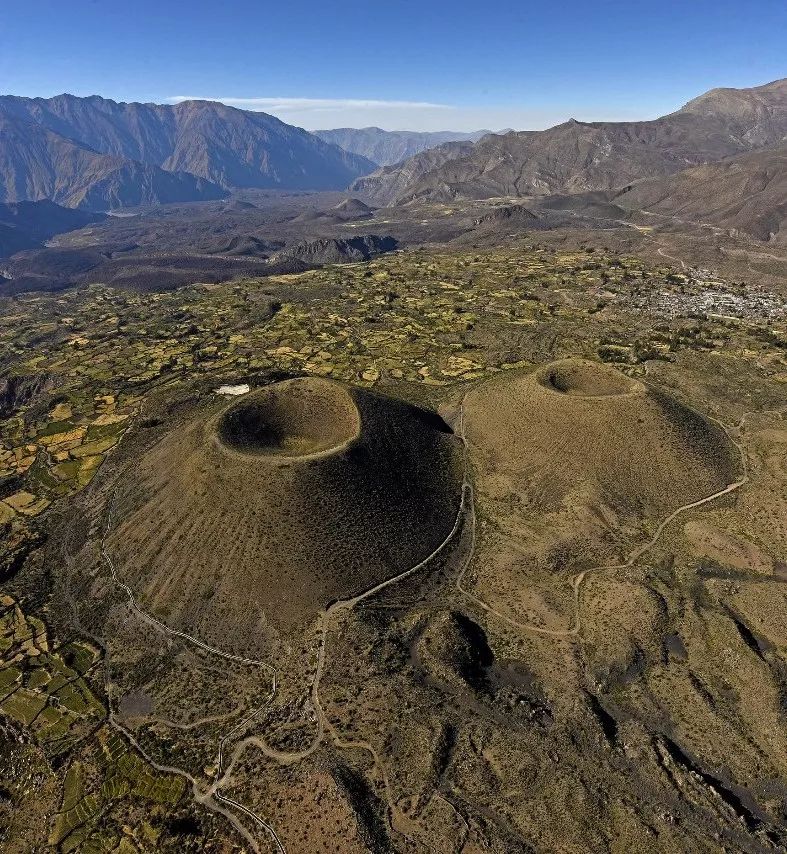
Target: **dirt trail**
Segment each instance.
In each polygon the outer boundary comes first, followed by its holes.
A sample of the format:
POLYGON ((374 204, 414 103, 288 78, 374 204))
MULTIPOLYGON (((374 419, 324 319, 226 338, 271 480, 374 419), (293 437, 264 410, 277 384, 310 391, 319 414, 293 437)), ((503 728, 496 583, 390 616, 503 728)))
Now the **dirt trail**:
POLYGON ((130 609, 143 620, 165 634, 188 642, 208 653, 224 659, 260 668, 271 678, 272 687, 267 701, 226 733, 219 742, 216 780, 205 792, 201 789, 197 780, 185 770, 174 766, 164 766, 157 763, 145 752, 132 733, 117 721, 109 701, 109 720, 112 726, 121 731, 151 765, 159 771, 176 774, 188 780, 191 785, 195 800, 213 811, 225 816, 258 853, 259 847, 256 841, 232 812, 220 804, 236 809, 252 820, 270 836, 280 854, 287 853, 272 825, 260 816, 238 802, 221 794, 220 787, 227 779, 227 774, 222 775, 224 744, 266 709, 277 692, 277 670, 266 662, 229 653, 207 644, 187 633, 170 628, 142 608, 137 601, 130 587, 118 578, 114 563, 106 549, 106 541, 111 525, 114 498, 114 494, 100 546, 101 556, 109 568, 113 581, 125 592, 130 609))
POLYGON ((657 253, 661 256, 669 260, 679 264, 683 270, 687 270, 687 264, 682 260, 666 252, 662 246, 657 247, 657 253))
POLYGON ((129 607, 143 620, 165 634, 184 640, 213 655, 243 664, 262 668, 272 679, 272 690, 266 702, 228 731, 219 742, 216 779, 207 791, 202 791, 193 776, 180 768, 159 766, 148 757, 128 730, 116 721, 110 712, 112 722, 156 769, 181 775, 191 783, 196 801, 226 816, 236 828, 253 846, 255 851, 259 850, 255 841, 232 813, 218 805, 223 804, 239 811, 266 831, 281 854, 286 854, 284 846, 271 824, 240 803, 221 794, 220 788, 227 783, 238 760, 247 746, 254 745, 266 756, 282 764, 290 764, 307 758, 319 748, 327 727, 338 746, 348 748, 353 747, 371 751, 376 765, 380 767, 392 815, 398 814, 390 790, 387 774, 373 748, 367 743, 341 742, 338 735, 326 719, 319 697, 320 682, 325 668, 327 642, 333 618, 342 611, 348 611, 371 596, 423 569, 448 546, 458 532, 467 509, 472 503, 472 488, 469 482, 469 472, 465 469, 461 500, 451 531, 435 550, 417 564, 351 598, 334 602, 320 614, 321 634, 317 666, 311 688, 311 701, 316 714, 317 732, 309 747, 300 751, 281 751, 269 746, 263 736, 249 736, 237 742, 226 769, 224 765, 225 750, 228 744, 270 705, 277 691, 277 670, 266 662, 229 653, 207 644, 187 633, 170 628, 142 608, 137 601, 130 587, 118 577, 115 566, 105 547, 106 538, 111 525, 112 511, 111 505, 101 546, 101 554, 110 571, 113 581, 125 592, 129 607))
MULTIPOLYGON (((580 601, 582 584, 591 574, 631 568, 658 543, 664 531, 673 520, 683 513, 719 499, 740 489, 749 481, 747 459, 742 446, 730 437, 730 430, 721 422, 711 416, 705 416, 716 423, 735 447, 740 455, 742 475, 740 479, 707 496, 679 507, 670 513, 658 526, 651 539, 631 552, 624 562, 588 568, 572 577, 569 583, 573 591, 574 609, 574 621, 569 629, 548 629, 533 623, 520 621, 506 615, 464 587, 462 583, 471 563, 470 559, 457 577, 456 584, 457 590, 483 610, 516 629, 559 638, 577 638, 581 631, 581 612, 580 601)), ((474 505, 471 501, 472 545, 470 555, 475 551, 476 523, 476 515, 474 505)), ((469 447, 464 428, 464 398, 460 423, 461 430, 460 435, 465 447, 465 454, 469 456, 469 447)), ((746 418, 757 412, 748 412, 743 415, 735 429, 739 429, 744 425, 746 418)))
MULTIPOLYGON (((320 687, 328 656, 328 637, 337 617, 388 587, 405 579, 423 569, 450 545, 465 521, 469 526, 471 541, 467 556, 455 582, 457 590, 481 609, 517 629, 558 638, 576 639, 581 633, 580 599, 583 582, 593 573, 630 568, 655 546, 670 523, 681 514, 714 501, 738 490, 749 481, 745 454, 741 446, 730 438, 740 454, 743 474, 741 478, 712 494, 677 508, 661 522, 648 542, 632 551, 623 563, 604 565, 583 570, 571 579, 575 613, 573 623, 568 629, 548 629, 538 625, 517 620, 501 612, 462 585, 475 553, 477 525, 470 461, 470 449, 465 430, 465 402, 468 392, 462 399, 459 408, 457 436, 463 444, 464 469, 460 503, 452 530, 435 550, 416 565, 348 599, 337 600, 320 613, 320 639, 315 674, 309 691, 316 722, 316 734, 308 747, 297 751, 284 751, 271 747, 261 734, 249 735, 235 742, 229 762, 224 766, 227 746, 262 713, 274 699, 277 691, 276 669, 266 662, 234 655, 215 648, 186 633, 171 629, 141 608, 136 601, 130 588, 119 579, 102 540, 101 551, 115 581, 126 593, 130 607, 143 619, 160 631, 184 640, 211 654, 248 665, 262 668, 272 679, 272 689, 267 701, 229 730, 219 741, 216 781, 204 792, 196 780, 183 769, 158 765, 147 756, 130 733, 110 715, 110 720, 140 751, 155 768, 182 776, 191 783, 196 801, 225 816, 252 846, 255 851, 259 850, 257 843, 231 810, 236 810, 262 828, 274 843, 280 854, 287 854, 274 828, 261 817, 240 803, 221 794, 220 788, 229 782, 237 762, 247 747, 254 746, 269 758, 283 765, 295 763, 308 758, 319 748, 327 731, 337 748, 364 750, 369 754, 380 773, 393 826, 415 844, 404 828, 410 825, 397 808, 386 769, 374 747, 367 741, 347 741, 342 738, 327 718, 320 699, 320 687)), ((730 430, 713 418, 728 437, 730 430)), ((743 426, 751 411, 741 418, 738 428, 743 426)))
MULTIPOLYGON (((299 761, 313 754, 323 739, 327 723, 319 696, 319 688, 325 666, 327 642, 332 621, 339 613, 353 609, 356 605, 388 587, 399 582, 423 569, 449 545, 460 529, 467 509, 472 506, 472 487, 469 481, 469 474, 466 468, 462 487, 462 496, 452 529, 436 549, 416 565, 391 578, 379 583, 350 599, 337 600, 320 614, 321 635, 316 672, 310 691, 312 704, 316 714, 317 732, 310 746, 300 751, 281 751, 271 747, 260 737, 251 738, 244 743, 253 743, 268 757, 283 764, 299 761)), ((239 742, 236 748, 236 753, 243 748, 244 742, 239 742)))

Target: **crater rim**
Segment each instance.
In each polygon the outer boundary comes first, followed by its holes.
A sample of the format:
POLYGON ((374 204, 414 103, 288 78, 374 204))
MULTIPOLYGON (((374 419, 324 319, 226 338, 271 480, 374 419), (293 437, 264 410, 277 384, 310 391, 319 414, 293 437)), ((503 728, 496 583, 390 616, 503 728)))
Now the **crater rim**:
POLYGON ((249 460, 277 462, 300 462, 334 455, 344 450, 360 436, 361 426, 360 412, 349 390, 341 384, 320 378, 304 377, 273 383, 234 401, 216 416, 212 426, 215 442, 223 452, 249 460))

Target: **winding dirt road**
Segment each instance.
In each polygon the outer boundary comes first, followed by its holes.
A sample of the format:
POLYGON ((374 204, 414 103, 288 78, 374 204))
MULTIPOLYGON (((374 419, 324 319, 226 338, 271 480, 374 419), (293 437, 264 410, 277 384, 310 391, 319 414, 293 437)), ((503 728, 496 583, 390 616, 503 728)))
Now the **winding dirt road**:
MULTIPOLYGON (((675 518, 688 511, 715 501, 740 489, 749 481, 748 466, 745 453, 741 445, 730 437, 730 430, 719 420, 707 415, 705 417, 717 424, 732 443, 740 455, 742 475, 740 479, 707 496, 676 508, 659 524, 650 540, 630 553, 623 563, 604 565, 589 568, 573 576, 569 583, 573 591, 574 607, 574 616, 573 623, 568 629, 550 629, 528 622, 519 621, 503 613, 478 596, 466 589, 463 585, 464 578, 471 564, 470 559, 457 577, 456 584, 457 590, 472 601, 483 610, 516 629, 559 638, 577 638, 581 632, 580 598, 582 585, 589 575, 607 571, 627 569, 633 566, 658 543, 664 531, 675 518)), ((460 423, 461 430, 460 435, 465 447, 465 454, 469 456, 469 446, 464 427, 464 398, 460 423)), ((472 505, 472 539, 471 557, 475 549, 476 523, 475 509, 472 505)), ((747 417, 756 413, 748 412, 742 416, 736 429, 741 429, 747 417)))
POLYGON ((187 779, 191 785, 195 800, 213 811, 224 815, 252 846, 255 851, 259 852, 259 846, 254 838, 227 807, 236 809, 266 831, 276 846, 279 854, 286 854, 286 850, 272 825, 263 818, 238 802, 220 793, 220 787, 226 780, 227 774, 222 775, 224 747, 227 741, 259 715, 270 704, 277 691, 277 670, 266 662, 229 653, 212 646, 187 633, 172 628, 163 623, 139 605, 130 587, 119 578, 113 561, 106 549, 106 538, 111 526, 114 499, 113 495, 100 548, 102 558, 109 568, 113 580, 126 594, 129 608, 143 620, 166 635, 187 641, 203 651, 224 659, 260 668, 271 678, 271 692, 265 703, 231 729, 220 739, 216 767, 216 780, 205 792, 201 789, 197 780, 183 768, 158 764, 149 756, 129 730, 117 721, 110 700, 109 704, 109 722, 124 735, 152 766, 161 772, 172 773, 187 779))
MULTIPOLYGON (((157 770, 181 775, 191 783, 196 801, 225 816, 257 852, 258 844, 232 811, 237 811, 266 832, 281 854, 287 853, 275 830, 266 820, 238 802, 221 794, 220 788, 229 781, 237 762, 247 747, 254 746, 269 758, 284 766, 307 759, 319 748, 327 731, 337 748, 365 750, 380 771, 392 822, 396 820, 397 830, 409 838, 395 800, 385 767, 373 746, 368 741, 345 741, 327 718, 320 699, 320 687, 326 664, 329 635, 337 617, 390 586, 402 581, 423 569, 449 546, 466 523, 471 539, 467 555, 454 583, 458 592, 484 611, 516 629, 559 638, 576 639, 581 633, 580 603, 582 584, 592 573, 631 568, 657 544, 666 528, 681 514, 717 500, 740 489, 749 479, 745 453, 740 445, 731 438, 729 429, 714 418, 740 453, 743 474, 740 479, 709 495, 677 508, 664 518, 648 541, 631 552, 624 562, 589 568, 575 575, 570 581, 574 602, 574 620, 568 629, 548 629, 532 623, 517 620, 503 613, 465 587, 464 582, 475 552, 477 529, 477 521, 471 477, 470 448, 465 429, 465 404, 468 392, 462 399, 459 409, 457 435, 463 444, 464 469, 460 502, 452 529, 442 542, 418 564, 350 598, 336 601, 320 612, 320 637, 315 675, 310 687, 310 697, 316 720, 315 736, 307 748, 296 751, 284 751, 271 747, 262 735, 254 734, 235 741, 273 701, 278 689, 276 669, 266 662, 235 655, 213 647, 186 633, 172 629, 141 608, 128 585, 119 579, 113 562, 105 548, 106 532, 101 544, 101 552, 114 580, 125 592, 130 606, 137 615, 160 631, 193 644, 207 653, 250 666, 260 667, 271 679, 272 687, 267 701, 226 732, 219 742, 216 779, 206 791, 202 789, 192 775, 182 769, 157 764, 147 756, 132 734, 116 721, 110 708, 110 720, 157 770), (229 762, 225 765, 225 756, 229 743, 235 742, 229 762)), ((737 428, 742 427, 750 413, 745 413, 737 428)), ((112 522, 110 509, 106 531, 112 522)))
POLYGON ((300 751, 281 751, 271 747, 259 735, 238 743, 236 751, 241 750, 245 744, 253 743, 268 757, 283 764, 288 764, 299 761, 313 754, 321 742, 326 728, 326 720, 319 696, 319 688, 325 665, 327 642, 332 620, 341 612, 351 610, 360 603, 388 587, 399 582, 423 569, 441 553, 452 541, 460 529, 467 509, 472 506, 472 487, 468 480, 469 474, 466 469, 462 486, 462 496, 452 529, 442 542, 426 557, 417 564, 394 576, 369 588, 361 593, 348 599, 338 600, 332 604, 320 614, 321 628, 321 639, 319 647, 317 667, 310 691, 312 704, 315 710, 317 723, 317 732, 310 746, 300 751))
POLYGON ((327 720, 319 696, 319 688, 325 665, 327 643, 332 621, 339 613, 350 610, 360 603, 384 589, 422 570, 448 546, 460 529, 467 509, 472 506, 472 487, 469 481, 469 470, 465 467, 460 504, 451 531, 431 553, 417 564, 391 578, 387 579, 348 599, 338 600, 329 606, 320 614, 321 632, 317 666, 311 688, 311 700, 316 713, 317 731, 309 747, 300 751, 281 751, 269 746, 262 736, 249 736, 236 743, 229 764, 224 768, 225 747, 271 704, 278 688, 276 669, 266 662, 236 655, 214 647, 187 633, 169 627, 140 606, 129 586, 119 578, 115 565, 106 548, 106 538, 111 526, 113 506, 111 502, 100 550, 114 582, 126 593, 128 605, 141 619, 167 635, 187 641, 207 653, 246 665, 260 667, 272 678, 272 689, 267 701, 228 731, 219 741, 216 781, 204 792, 194 777, 183 769, 158 764, 149 757, 130 731, 118 722, 110 708, 110 720, 131 742, 155 769, 184 777, 191 785, 196 801, 228 818, 236 829, 259 851, 256 842, 227 807, 237 810, 267 832, 281 854, 286 854, 284 846, 272 825, 260 816, 238 802, 221 794, 220 789, 230 778, 236 763, 247 746, 254 745, 266 756, 281 764, 290 764, 307 758, 318 749, 328 728, 336 745, 348 749, 356 748, 369 751, 381 771, 388 797, 389 809, 396 812, 386 771, 373 747, 366 742, 343 742, 327 720))

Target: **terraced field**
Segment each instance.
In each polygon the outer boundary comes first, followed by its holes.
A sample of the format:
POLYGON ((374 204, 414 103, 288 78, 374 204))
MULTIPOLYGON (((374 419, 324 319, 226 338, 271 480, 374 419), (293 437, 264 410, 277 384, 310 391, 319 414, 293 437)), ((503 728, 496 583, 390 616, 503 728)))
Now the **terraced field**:
POLYGON ((0 612, 0 848, 11 851, 437 851, 782 850, 787 842, 784 702, 787 668, 786 325, 783 299, 750 286, 713 279, 710 305, 708 272, 658 266, 591 247, 571 252, 522 243, 504 251, 411 252, 295 275, 137 295, 97 286, 3 300, 0 507, 3 540, 0 612), (217 389, 251 388, 231 400, 217 389))

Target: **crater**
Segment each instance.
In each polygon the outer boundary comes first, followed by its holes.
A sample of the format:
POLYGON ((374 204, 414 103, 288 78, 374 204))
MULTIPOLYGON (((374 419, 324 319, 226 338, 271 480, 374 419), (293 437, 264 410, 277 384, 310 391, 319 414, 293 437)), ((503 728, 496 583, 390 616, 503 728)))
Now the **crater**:
POLYGON ((138 461, 117 486, 113 497, 116 526, 104 539, 121 579, 127 580, 145 608, 164 615, 168 626, 245 657, 265 655, 279 639, 296 637, 331 601, 360 593, 420 563, 452 535, 462 503, 463 446, 437 414, 387 396, 325 379, 303 377, 273 384, 230 402, 197 399, 153 445, 143 445, 138 461))
POLYGON ((606 397, 633 394, 642 390, 641 384, 619 372, 604 365, 587 361, 570 359, 551 364, 542 369, 537 376, 539 383, 547 389, 562 394, 580 397, 606 397))
POLYGON ((341 450, 359 436, 361 422, 357 406, 346 389, 337 383, 315 378, 300 378, 282 382, 251 395, 231 406, 220 416, 216 430, 220 443, 233 451, 249 455, 299 458, 330 454, 341 450))
MULTIPOLYGON (((590 517, 611 511, 619 519, 629 513, 635 518, 661 519, 683 504, 692 503, 720 490, 740 476, 739 454, 721 427, 663 391, 630 378, 607 365, 571 358, 545 365, 530 373, 506 372, 491 379, 468 395, 464 411, 468 443, 486 458, 487 484, 479 484, 493 496, 526 495, 530 497, 519 523, 525 532, 539 513, 565 513, 566 522, 549 521, 555 542, 574 543, 578 549, 586 549, 588 537, 577 533, 578 507, 594 508, 583 525, 596 529, 590 517)), ((599 549, 609 547, 599 539, 599 549)))

